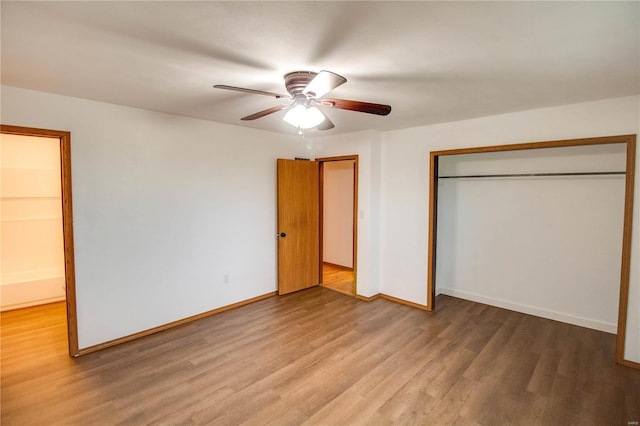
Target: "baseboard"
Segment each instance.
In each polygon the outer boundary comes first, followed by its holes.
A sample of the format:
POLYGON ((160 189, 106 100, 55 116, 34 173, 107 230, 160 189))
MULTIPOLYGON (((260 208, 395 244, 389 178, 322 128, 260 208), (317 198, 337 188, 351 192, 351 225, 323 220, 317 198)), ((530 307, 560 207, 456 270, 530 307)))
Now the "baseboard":
POLYGON ((64 301, 67 299, 64 295, 62 296, 42 299, 21 303, 4 306, 0 309, 1 312, 3 312, 20 309, 48 304, 64 301))
POLYGON ((232 309, 246 305, 275 296, 278 293, 274 291, 249 299, 238 302, 199 314, 146 330, 116 339, 92 346, 85 348, 79 350, 75 357, 88 354, 123 343, 127 342, 156 333, 169 329, 184 325, 197 320, 204 318, 232 309))
POLYGON ((380 295, 379 293, 369 297, 368 296, 356 295, 356 299, 368 302, 374 301, 380 297, 380 295))
POLYGON ((397 303, 405 305, 427 311, 427 307, 424 305, 398 298, 382 293, 378 293, 369 297, 360 295, 356 295, 357 299, 365 301, 370 302, 379 298, 381 298, 397 303))
POLYGON ((398 298, 382 293, 380 293, 380 297, 385 299, 391 301, 412 307, 423 310, 427 311, 427 306, 423 305, 413 302, 398 298))
POLYGON ((34 276, 27 280, 16 282, 5 282, 0 288, 1 311, 6 311, 44 304, 51 303, 65 299, 65 281, 64 276, 56 276, 40 277, 34 276))
POLYGON ((640 363, 624 359, 625 360, 619 361, 618 360, 618 364, 628 367, 640 370, 640 363))
POLYGON ((489 305, 527 314, 571 324, 601 331, 613 334, 617 333, 617 325, 563 313, 495 298, 484 296, 469 292, 441 287, 439 287, 440 292, 446 295, 489 305))

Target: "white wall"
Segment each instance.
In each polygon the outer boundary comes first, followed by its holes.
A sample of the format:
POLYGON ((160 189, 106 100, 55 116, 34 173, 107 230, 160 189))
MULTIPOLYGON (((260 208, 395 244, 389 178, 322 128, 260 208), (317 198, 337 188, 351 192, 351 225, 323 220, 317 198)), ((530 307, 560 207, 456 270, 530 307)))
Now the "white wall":
MULTIPOLYGON (((614 333, 617 327, 624 203, 625 175, 595 176, 506 177, 484 178, 440 179, 438 190, 437 292, 614 333)), ((439 159, 439 176, 448 176, 525 173, 590 172, 625 171, 626 144, 614 144, 565 148, 443 156, 439 159)))
POLYGON ((324 162, 323 178, 323 261, 349 268, 353 268, 353 207, 354 161, 351 160, 324 162))
POLYGON ((13 309, 64 300, 65 294, 60 164, 60 144, 57 138, 34 137, 3 134, 0 138, 1 182, 0 201, 1 235, 0 262, 1 306, 3 310, 13 309))
POLYGON ((308 156, 306 145, 299 138, 171 115, 8 87, 2 87, 2 124, 70 131, 79 345, 84 348, 267 293, 276 290, 276 225, 275 159, 308 156), (223 274, 229 274, 230 282, 223 284, 223 274))
MULTIPOLYGON (((466 147, 637 133, 639 129, 639 97, 635 96, 481 118, 457 122, 386 132, 382 134, 382 187, 380 257, 381 267, 380 292, 422 304, 426 303, 428 199, 429 151, 466 147)), ((639 230, 637 206, 634 212, 635 223, 633 232, 631 277, 625 358, 640 363, 640 287, 638 269, 638 248, 639 230)), ((635 206, 639 201, 638 189, 640 185, 635 186, 635 206)), ((640 182, 638 175, 640 169, 636 168, 636 182, 640 182)))

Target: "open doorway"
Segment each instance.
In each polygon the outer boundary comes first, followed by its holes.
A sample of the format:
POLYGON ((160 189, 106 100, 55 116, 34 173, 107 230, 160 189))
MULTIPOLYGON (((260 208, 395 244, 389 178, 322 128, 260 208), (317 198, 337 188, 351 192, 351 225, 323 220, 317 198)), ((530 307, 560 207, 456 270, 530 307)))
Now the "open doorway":
POLYGON ((62 309, 66 308, 67 335, 69 354, 75 357, 78 353, 72 215, 71 192, 70 132, 2 125, 0 129, 3 139, 3 154, 7 154, 8 162, 2 171, 2 226, 11 232, 3 232, 3 251, 9 255, 3 258, 2 289, 3 293, 3 309, 18 309, 45 303, 58 302, 62 309), (33 153, 30 159, 26 159, 26 151, 33 153), (32 247, 27 246, 30 239, 35 242, 32 247), (62 253, 56 252, 56 248, 61 249, 62 253))
POLYGON ((2 174, 2 188, 0 199, 1 235, 1 275, 0 284, 1 292, 0 307, 3 312, 33 306, 65 301, 61 190, 60 179, 60 146, 58 138, 3 134, 0 138, 0 159, 2 174))
POLYGON ((322 286, 354 297, 357 293, 356 289, 357 249, 357 193, 358 155, 316 159, 320 166, 320 274, 322 278, 322 286))

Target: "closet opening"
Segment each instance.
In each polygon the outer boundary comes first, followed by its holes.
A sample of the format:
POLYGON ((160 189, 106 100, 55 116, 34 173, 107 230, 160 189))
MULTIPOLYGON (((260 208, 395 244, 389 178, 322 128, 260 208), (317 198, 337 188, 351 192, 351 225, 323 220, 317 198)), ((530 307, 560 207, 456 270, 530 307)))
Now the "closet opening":
POLYGON ((618 363, 630 365, 624 358, 624 351, 628 303, 635 160, 635 135, 615 136, 435 151, 430 153, 427 300, 427 310, 434 310, 436 294, 441 293, 616 334, 615 358, 618 363))

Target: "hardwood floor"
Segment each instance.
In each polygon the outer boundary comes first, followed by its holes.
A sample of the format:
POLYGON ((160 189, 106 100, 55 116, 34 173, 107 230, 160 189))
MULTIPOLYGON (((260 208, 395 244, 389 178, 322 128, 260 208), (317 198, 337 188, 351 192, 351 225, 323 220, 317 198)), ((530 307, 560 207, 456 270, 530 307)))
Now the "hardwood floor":
POLYGON ((323 277, 322 286, 349 295, 354 295, 354 285, 355 279, 353 270, 349 270, 345 268, 330 264, 324 262, 323 267, 323 277))
POLYGON ((563 425, 629 425, 640 420, 640 371, 613 364, 615 339, 612 335, 445 296, 438 296, 438 311, 429 313, 382 299, 364 302, 318 287, 284 296, 274 297, 76 359, 70 359, 66 353, 64 305, 59 304, 2 313, 1 397, 2 425, 221 424, 321 424, 358 425, 362 424, 563 425))

